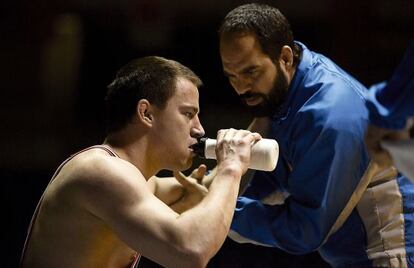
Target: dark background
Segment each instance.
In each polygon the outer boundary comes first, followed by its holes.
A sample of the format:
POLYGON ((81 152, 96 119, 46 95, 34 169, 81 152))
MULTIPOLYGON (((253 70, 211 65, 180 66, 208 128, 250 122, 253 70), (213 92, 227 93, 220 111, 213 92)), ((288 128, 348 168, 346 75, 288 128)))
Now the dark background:
MULTIPOLYGON (((0 107, 0 154, 1 202, 5 207, 2 218, 6 225, 1 234, 2 252, 1 267, 16 267, 28 224, 38 199, 58 164, 70 154, 84 147, 102 142, 104 135, 103 99, 106 86, 119 68, 131 59, 147 55, 158 55, 177 60, 195 71, 203 79, 205 86, 200 90, 201 119, 208 135, 213 137, 219 128, 245 128, 251 119, 245 112, 222 74, 218 50, 217 30, 221 20, 230 9, 248 1, 220 0, 201 1, 195 0, 172 1, 164 0, 54 0, 19 0, 2 0, 0 6, 0 75, 1 80, 0 107)), ((301 41, 311 49, 329 57, 367 86, 388 78, 399 61, 409 41, 414 35, 414 0, 357 0, 339 1, 317 0, 283 0, 277 1, 257 1, 271 4, 279 8, 290 21, 297 40, 301 41)), ((298 267, 324 267, 318 255, 292 256, 277 250, 249 245, 240 245, 228 240, 220 252, 210 263, 209 267, 298 267)), ((141 267, 152 267, 152 263, 145 261, 141 267)))

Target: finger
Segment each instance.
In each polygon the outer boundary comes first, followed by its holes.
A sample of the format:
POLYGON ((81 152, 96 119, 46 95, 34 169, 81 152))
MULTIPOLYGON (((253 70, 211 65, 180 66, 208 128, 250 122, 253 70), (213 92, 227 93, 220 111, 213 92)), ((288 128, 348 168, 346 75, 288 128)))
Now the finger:
POLYGON ((198 178, 200 173, 202 173, 203 168, 205 171, 206 167, 204 164, 201 164, 199 167, 193 170, 190 176, 194 178, 198 178))
POLYGON ((384 140, 398 141, 399 140, 406 140, 410 139, 410 133, 408 129, 402 129, 404 130, 393 131, 387 134, 384 138, 384 140))
POLYGON ((191 173, 191 177, 197 180, 198 183, 200 183, 203 179, 207 170, 207 169, 206 165, 202 164, 200 166, 191 173))
POLYGON ((235 131, 234 135, 234 139, 243 139, 251 133, 250 131, 246 130, 239 130, 235 131))
POLYGON ((245 140, 246 138, 248 142, 252 145, 253 145, 257 142, 262 139, 262 137, 259 133, 255 132, 252 132, 245 136, 245 140))
POLYGON ((176 178, 179 183, 185 187, 191 184, 191 183, 188 179, 183 173, 178 171, 174 171, 173 174, 175 178, 176 178))
POLYGON ((237 130, 232 128, 228 129, 225 133, 225 134, 223 138, 224 140, 228 140, 228 141, 232 139, 234 139, 235 135, 237 134, 237 130))
POLYGON ((217 133, 217 143, 219 143, 223 138, 227 130, 228 129, 220 129, 217 133))

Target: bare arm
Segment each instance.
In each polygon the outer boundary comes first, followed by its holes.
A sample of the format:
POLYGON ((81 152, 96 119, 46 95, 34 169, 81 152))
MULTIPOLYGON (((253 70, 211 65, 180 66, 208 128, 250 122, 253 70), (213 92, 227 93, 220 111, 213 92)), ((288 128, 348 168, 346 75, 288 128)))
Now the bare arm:
POLYGON ((87 170, 99 171, 97 177, 85 173, 83 183, 80 187, 82 193, 79 201, 86 205, 88 210, 108 224, 118 235, 122 240, 145 256, 165 266, 188 267, 204 267, 208 261, 218 250, 223 243, 229 229, 235 206, 241 175, 246 171, 250 156, 251 143, 259 139, 259 135, 243 131, 228 130, 220 132, 217 138, 219 145, 217 151, 218 158, 217 175, 210 187, 210 191, 198 205, 180 215, 176 213, 165 204, 153 195, 151 190, 138 170, 128 162, 106 158, 85 165, 87 170))
POLYGON ((173 177, 162 177, 152 176, 147 182, 148 186, 155 196, 169 206, 178 201, 182 197, 184 193, 184 189, 182 185, 173 177))

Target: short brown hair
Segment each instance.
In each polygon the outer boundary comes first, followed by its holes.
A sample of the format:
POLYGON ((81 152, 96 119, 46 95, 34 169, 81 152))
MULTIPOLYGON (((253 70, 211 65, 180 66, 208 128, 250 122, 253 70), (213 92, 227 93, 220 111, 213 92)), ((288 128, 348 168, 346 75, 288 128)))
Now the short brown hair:
POLYGON ((197 88, 202 85, 202 81, 192 70, 176 61, 171 60, 156 56, 149 56, 130 61, 118 71, 115 78, 107 87, 107 94, 105 99, 107 118, 107 131, 108 133, 122 129, 131 119, 135 112, 136 106, 139 100, 146 99, 151 103, 161 109, 165 108, 167 102, 174 93, 177 79, 182 78, 186 79, 193 83, 197 88))

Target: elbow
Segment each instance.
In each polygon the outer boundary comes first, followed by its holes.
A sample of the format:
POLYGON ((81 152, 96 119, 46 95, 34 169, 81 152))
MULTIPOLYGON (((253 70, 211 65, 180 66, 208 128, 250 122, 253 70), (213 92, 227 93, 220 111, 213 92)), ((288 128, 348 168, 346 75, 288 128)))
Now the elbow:
POLYGON ((158 263, 164 267, 170 267, 191 268, 205 268, 209 261, 212 256, 204 252, 198 251, 192 249, 180 247, 174 247, 168 252, 163 256, 153 259, 158 263))
POLYGON ((218 249, 214 249, 208 241, 202 241, 198 239, 192 239, 187 236, 180 236, 171 240, 170 246, 172 246, 169 254, 172 258, 171 259, 170 265, 165 265, 168 267, 198 268, 198 267, 202 268, 206 267, 209 261, 214 255, 218 249))
POLYGON ((191 246, 189 242, 187 245, 182 248, 181 248, 180 252, 181 258, 180 258, 184 263, 181 264, 180 267, 198 268, 202 268, 206 267, 209 261, 214 255, 215 252, 213 252, 209 249, 205 247, 201 246, 196 246, 192 245, 191 246))
MULTIPOLYGON (((172 251, 170 252, 174 259, 179 262, 174 267, 200 267, 205 268, 210 260, 217 252, 224 241, 227 233, 218 231, 214 233, 205 232, 196 226, 194 227, 182 228, 180 232, 176 232, 169 240, 172 251)), ((179 226, 183 227, 183 225, 179 226)))
POLYGON ((206 250, 201 251, 193 252, 193 256, 192 257, 193 263, 192 267, 198 267, 202 268, 206 267, 209 261, 213 256, 213 254, 206 250))
POLYGON ((193 251, 195 250, 190 250, 186 251, 181 251, 177 253, 173 259, 175 259, 175 262, 174 260, 168 264, 164 265, 167 267, 171 267, 190 268, 205 268, 207 265, 210 259, 210 257, 205 254, 198 252, 193 251))
POLYGON ((187 266, 190 268, 205 268, 207 265, 210 259, 210 257, 208 257, 204 254, 195 254, 191 256, 189 265, 187 266))

